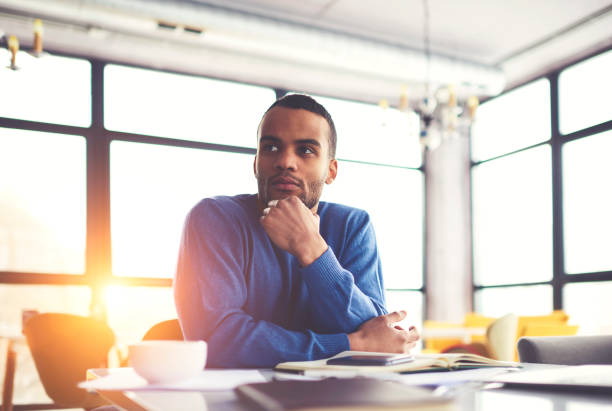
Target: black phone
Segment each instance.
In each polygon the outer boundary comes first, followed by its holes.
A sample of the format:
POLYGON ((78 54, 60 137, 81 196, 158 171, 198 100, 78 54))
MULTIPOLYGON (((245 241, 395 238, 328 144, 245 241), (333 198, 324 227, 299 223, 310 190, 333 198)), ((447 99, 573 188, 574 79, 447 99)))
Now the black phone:
POLYGON ((328 359, 326 364, 331 365, 343 365, 366 366, 387 366, 406 363, 414 360, 413 355, 392 354, 384 355, 355 355, 328 359))

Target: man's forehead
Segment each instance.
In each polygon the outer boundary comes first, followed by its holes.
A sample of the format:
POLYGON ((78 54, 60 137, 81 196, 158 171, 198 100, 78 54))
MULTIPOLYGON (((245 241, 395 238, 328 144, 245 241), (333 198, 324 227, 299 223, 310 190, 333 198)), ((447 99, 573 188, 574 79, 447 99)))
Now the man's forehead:
POLYGON ((259 136, 266 135, 272 135, 279 132, 304 133, 304 137, 318 137, 327 140, 331 132, 328 124, 325 118, 318 114, 301 108, 297 109, 277 106, 269 110, 264 116, 259 128, 259 136))

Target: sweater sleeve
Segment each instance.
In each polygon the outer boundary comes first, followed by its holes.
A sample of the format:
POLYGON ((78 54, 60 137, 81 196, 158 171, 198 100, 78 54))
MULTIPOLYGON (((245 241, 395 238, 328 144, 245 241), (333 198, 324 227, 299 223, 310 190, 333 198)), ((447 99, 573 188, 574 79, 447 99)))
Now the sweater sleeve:
POLYGON ((350 347, 345 333, 318 334, 309 330, 289 330, 268 321, 257 320, 243 310, 247 296, 246 280, 244 272, 247 245, 238 231, 237 225, 227 213, 221 212, 205 200, 193 210, 187 218, 183 231, 176 274, 173 283, 176 308, 184 335, 187 340, 206 340, 208 345, 207 367, 271 367, 280 362, 317 359, 331 356, 350 347))
POLYGON ((308 266, 300 268, 311 297, 311 309, 319 330, 350 333, 356 331, 362 323, 376 316, 386 314, 381 264, 378 253, 373 226, 367 213, 362 212, 359 218, 347 223, 347 238, 337 257, 332 247, 341 248, 336 244, 330 244, 326 252, 308 266))

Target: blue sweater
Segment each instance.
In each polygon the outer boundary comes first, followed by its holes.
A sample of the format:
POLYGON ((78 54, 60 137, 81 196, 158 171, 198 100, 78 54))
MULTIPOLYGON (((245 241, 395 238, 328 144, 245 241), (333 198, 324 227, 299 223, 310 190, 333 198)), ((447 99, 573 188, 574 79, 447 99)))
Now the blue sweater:
POLYGON ((271 367, 280 362, 320 359, 350 348, 347 333, 355 331, 365 321, 385 313, 383 280, 375 236, 368 214, 364 211, 332 203, 319 202, 320 234, 329 246, 327 251, 307 267, 301 267, 296 258, 273 244, 260 223, 256 195, 239 195, 232 197, 219 197, 204 199, 193 208, 187 217, 183 233, 174 285, 175 304, 186 340, 206 340, 208 344, 207 367, 271 367))

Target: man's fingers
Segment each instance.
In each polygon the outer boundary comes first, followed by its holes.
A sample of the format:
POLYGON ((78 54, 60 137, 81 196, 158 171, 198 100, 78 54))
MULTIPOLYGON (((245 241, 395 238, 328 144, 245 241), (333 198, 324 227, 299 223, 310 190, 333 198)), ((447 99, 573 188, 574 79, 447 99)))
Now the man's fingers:
POLYGON ((268 206, 271 207, 275 207, 277 204, 279 200, 272 200, 268 202, 268 206))
POLYGON ((268 207, 263 210, 263 214, 264 216, 269 214, 270 210, 270 207, 268 207))
POLYGON ((406 316, 407 315, 406 311, 402 310, 398 311, 395 311, 386 315, 387 320, 389 324, 390 324, 402 321, 406 316))
POLYGON ((409 328, 409 332, 413 341, 417 341, 420 339, 420 335, 417 330, 416 327, 412 326, 409 328))

